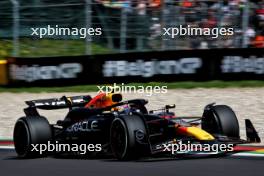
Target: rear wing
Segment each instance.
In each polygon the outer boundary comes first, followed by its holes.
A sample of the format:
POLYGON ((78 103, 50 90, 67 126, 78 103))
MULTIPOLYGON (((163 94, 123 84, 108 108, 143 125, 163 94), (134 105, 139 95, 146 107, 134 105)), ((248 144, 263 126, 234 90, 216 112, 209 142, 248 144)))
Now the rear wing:
POLYGON ((88 103, 92 98, 88 95, 82 95, 80 96, 76 96, 68 97, 64 96, 58 99, 57 98, 47 99, 33 100, 29 101, 25 101, 25 102, 29 107, 27 108, 34 108, 46 110, 61 109, 75 107, 81 107, 88 103))
MULTIPOLYGON (((68 108, 70 109, 73 107, 84 107, 88 102, 92 100, 92 99, 89 95, 87 96, 81 96, 67 97, 63 96, 62 98, 58 99, 45 99, 37 100, 25 101, 28 106, 28 107, 24 109, 26 116, 39 116, 37 109, 49 110, 58 109, 68 108)), ((96 113, 101 113, 104 111, 108 111, 115 107, 120 106, 127 104, 134 105, 132 104, 140 105, 144 105, 148 103, 148 101, 144 99, 132 99, 134 100, 130 100, 117 103, 111 106, 109 106, 102 108, 95 108, 95 110, 93 110, 98 112, 96 113)))

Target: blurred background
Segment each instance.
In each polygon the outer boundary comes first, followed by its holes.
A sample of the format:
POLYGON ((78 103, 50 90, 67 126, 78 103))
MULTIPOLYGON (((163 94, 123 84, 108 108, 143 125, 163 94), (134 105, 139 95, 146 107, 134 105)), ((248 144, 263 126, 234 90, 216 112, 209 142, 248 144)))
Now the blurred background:
POLYGON ((121 53, 139 51, 185 50, 200 49, 223 48, 233 48, 264 47, 264 0, 158 0, 55 0, 0 0, 0 59, 9 56, 28 56, 32 57, 47 56, 68 56, 90 54, 121 53), (213 39, 209 36, 179 36, 173 39, 162 37, 163 32, 162 27, 176 27, 180 25, 190 25, 194 27, 206 27, 210 28, 221 27, 230 27, 234 28, 235 34, 232 36, 226 36, 213 39), (48 36, 41 39, 36 36, 31 36, 31 27, 47 27, 47 25, 59 25, 59 27, 79 28, 86 27, 101 27, 103 32, 102 36, 88 37, 85 39, 81 39, 77 36, 48 36))

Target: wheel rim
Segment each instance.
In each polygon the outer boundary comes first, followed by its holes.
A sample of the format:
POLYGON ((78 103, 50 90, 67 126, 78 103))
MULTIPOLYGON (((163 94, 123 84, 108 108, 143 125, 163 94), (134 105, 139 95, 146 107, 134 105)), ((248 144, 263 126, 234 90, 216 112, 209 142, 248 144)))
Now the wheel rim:
POLYGON ((127 133, 125 125, 120 119, 116 119, 118 120, 115 120, 112 126, 111 131, 111 146, 114 154, 119 158, 123 158, 126 152, 127 148, 127 133))

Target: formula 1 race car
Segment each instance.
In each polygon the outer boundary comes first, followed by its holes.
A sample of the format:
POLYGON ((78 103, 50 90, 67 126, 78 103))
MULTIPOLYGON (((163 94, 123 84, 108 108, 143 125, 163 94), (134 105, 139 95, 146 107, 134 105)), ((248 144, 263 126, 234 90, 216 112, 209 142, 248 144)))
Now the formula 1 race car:
MULTIPOLYGON (((247 140, 240 139, 238 120, 234 112, 229 106, 210 104, 205 107, 202 117, 183 117, 177 116, 169 110, 176 107, 174 105, 167 105, 162 109, 148 111, 145 105, 148 103, 146 99, 135 99, 126 101, 122 101, 122 95, 117 93, 101 93, 93 98, 90 96, 84 96, 64 97, 57 99, 44 99, 40 100, 26 101, 28 107, 24 109, 26 116, 17 120, 14 129, 14 141, 15 149, 19 157, 25 158, 32 157, 41 157, 40 153, 32 150, 32 144, 45 144, 49 141, 55 143, 55 141, 63 143, 92 144, 101 144, 103 150, 92 152, 98 154, 107 154, 121 160, 127 160, 139 158, 145 156, 153 156, 156 154, 169 154, 164 149, 168 144, 173 143, 178 140, 187 141, 191 141, 191 143, 207 143, 212 144, 216 143, 233 144, 260 142, 260 139, 250 120, 246 119, 246 130, 247 140), (64 120, 60 120, 55 124, 50 124, 47 119, 39 114, 37 109, 48 110, 61 109, 64 108, 70 108, 64 120)), ((44 156, 55 154, 47 151, 44 156)))

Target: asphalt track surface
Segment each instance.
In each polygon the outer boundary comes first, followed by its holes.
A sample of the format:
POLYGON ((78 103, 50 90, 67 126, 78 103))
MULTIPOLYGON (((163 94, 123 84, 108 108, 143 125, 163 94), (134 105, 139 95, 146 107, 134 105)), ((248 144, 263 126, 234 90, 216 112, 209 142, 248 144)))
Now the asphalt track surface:
POLYGON ((93 159, 56 158, 48 157, 49 158, 27 159, 18 159, 14 150, 0 149, 0 176, 18 175, 27 176, 27 175, 46 176, 50 175, 75 176, 79 175, 96 176, 147 176, 155 176, 174 175, 181 176, 188 175, 205 176, 209 175, 216 176, 230 175, 237 176, 264 176, 264 158, 256 157, 203 157, 175 159, 165 158, 145 159, 134 161, 130 161, 124 162, 109 158, 93 159))

